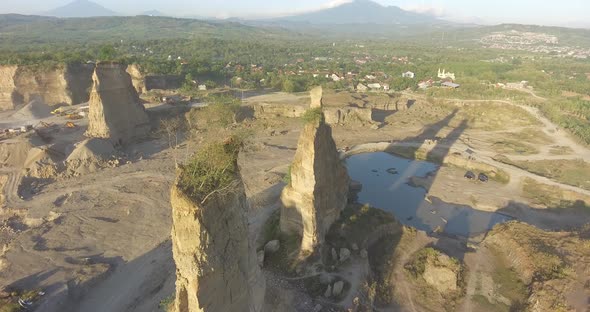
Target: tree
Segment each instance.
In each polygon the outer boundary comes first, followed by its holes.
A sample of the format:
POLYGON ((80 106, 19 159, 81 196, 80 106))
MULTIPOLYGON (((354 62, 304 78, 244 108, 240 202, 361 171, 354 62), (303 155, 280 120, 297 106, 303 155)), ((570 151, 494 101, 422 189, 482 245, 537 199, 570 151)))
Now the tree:
POLYGON ((115 49, 112 45, 105 45, 100 48, 98 58, 102 61, 111 61, 117 58, 117 53, 115 49))

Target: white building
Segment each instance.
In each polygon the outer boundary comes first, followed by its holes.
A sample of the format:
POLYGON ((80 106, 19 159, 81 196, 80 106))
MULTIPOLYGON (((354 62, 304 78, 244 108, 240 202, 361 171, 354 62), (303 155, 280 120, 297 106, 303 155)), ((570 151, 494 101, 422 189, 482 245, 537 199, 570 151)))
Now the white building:
POLYGON ((415 73, 411 72, 412 71, 408 71, 404 73, 402 73, 402 78, 409 78, 414 79, 415 77, 415 73))
POLYGON ((370 83, 372 84, 368 84, 368 86, 370 89, 377 90, 381 89, 381 87, 382 87, 380 83, 370 83))
POLYGON ((364 92, 368 90, 368 87, 362 84, 358 84, 356 88, 358 90, 356 91, 364 92))
POLYGON ((449 79, 455 80, 455 74, 450 72, 446 72, 445 68, 444 70, 443 68, 442 73, 439 67, 438 74, 438 78, 443 79, 449 79))

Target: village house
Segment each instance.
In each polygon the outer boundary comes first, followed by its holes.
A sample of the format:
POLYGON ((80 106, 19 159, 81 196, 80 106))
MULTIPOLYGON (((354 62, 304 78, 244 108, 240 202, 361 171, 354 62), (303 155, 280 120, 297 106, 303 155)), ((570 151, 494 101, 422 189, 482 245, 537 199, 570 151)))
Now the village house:
POLYGON ((432 79, 428 79, 430 80, 422 81, 418 84, 418 86, 419 88, 424 90, 429 88, 433 86, 434 82, 432 79))
POLYGON ((411 72, 412 71, 408 71, 404 73, 402 73, 402 78, 409 78, 414 79, 415 77, 415 73, 411 72))
POLYGON ((381 85, 380 83, 372 83, 367 85, 370 89, 375 90, 380 90, 382 86, 381 85))
POLYGON ((442 87, 455 89, 460 87, 460 85, 452 82, 447 81, 442 83, 441 84, 442 87))
POLYGON ((364 85, 359 83, 356 88, 356 90, 360 92, 364 92, 368 91, 368 87, 364 85))
POLYGON ((443 68, 442 73, 439 67, 438 74, 438 78, 443 79, 450 79, 455 80, 455 74, 450 72, 446 72, 445 68, 444 70, 443 68))

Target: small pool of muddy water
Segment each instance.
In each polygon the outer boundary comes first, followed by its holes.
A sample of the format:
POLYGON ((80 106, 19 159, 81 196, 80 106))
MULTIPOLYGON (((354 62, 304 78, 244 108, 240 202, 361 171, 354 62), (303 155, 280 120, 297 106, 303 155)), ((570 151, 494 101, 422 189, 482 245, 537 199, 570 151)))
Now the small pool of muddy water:
POLYGON ((490 229, 496 224, 512 220, 512 218, 501 214, 476 210, 469 206, 450 204, 435 198, 430 198, 432 203, 426 200, 427 191, 421 187, 411 186, 408 182, 411 177, 424 177, 428 175, 436 175, 439 166, 429 162, 405 159, 385 152, 376 152, 353 155, 347 158, 346 163, 350 177, 363 185, 361 191, 358 195, 358 202, 391 212, 401 223, 429 232, 439 229, 448 234, 463 236, 470 236, 483 233, 490 229))

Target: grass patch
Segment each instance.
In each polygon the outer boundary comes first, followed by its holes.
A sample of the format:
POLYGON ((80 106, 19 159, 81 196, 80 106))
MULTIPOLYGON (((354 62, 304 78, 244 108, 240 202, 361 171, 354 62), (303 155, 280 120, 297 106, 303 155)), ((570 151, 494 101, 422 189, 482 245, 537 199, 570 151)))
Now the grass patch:
POLYGON ((380 226, 387 224, 398 224, 401 232, 401 225, 396 220, 393 215, 385 211, 365 205, 351 204, 342 211, 340 219, 332 226, 325 239, 333 244, 342 245, 337 247, 345 247, 354 243, 360 246, 369 236, 372 232, 380 226))
POLYGON ((395 302, 394 289, 395 291, 395 282, 391 279, 395 265, 394 253, 402 238, 402 234, 398 235, 386 235, 370 246, 368 250, 369 258, 369 263, 374 277, 374 281, 373 285, 375 293, 376 302, 381 305, 388 305, 395 302))
POLYGON ((472 303, 473 302, 474 303, 476 307, 476 311, 502 312, 511 312, 511 311, 510 307, 502 303, 491 303, 485 296, 478 294, 471 296, 472 303))
POLYGON ((288 168, 287 172, 283 178, 283 182, 287 185, 290 185, 291 183, 291 177, 292 165, 289 165, 288 168))
POLYGON ((40 296, 39 294, 39 290, 13 290, 10 294, 10 298, 0 299, 0 312, 17 312, 28 311, 21 307, 18 303, 18 299, 21 299, 25 301, 30 301, 34 303, 38 300, 40 296))
POLYGON ((566 146, 552 146, 549 151, 550 154, 553 155, 570 155, 574 152, 573 151, 570 147, 566 146))
POLYGON ((201 148, 187 164, 183 166, 178 182, 179 188, 189 197, 202 203, 206 201, 208 197, 214 194, 222 195, 226 192, 231 191, 237 180, 237 156, 242 143, 236 138, 232 137, 224 142, 211 143, 201 148))
POLYGON ((564 191, 556 187, 540 183, 530 178, 526 178, 523 182, 523 196, 531 201, 532 203, 550 208, 568 209, 572 208, 577 209, 585 209, 589 208, 583 200, 574 200, 566 198, 564 191))
POLYGON ((162 299, 159 303, 159 309, 166 312, 171 311, 173 310, 174 306, 175 299, 175 295, 174 294, 162 299))
POLYGON ((512 140, 520 142, 524 142, 534 144, 545 144, 543 145, 551 144, 554 142, 552 138, 541 130, 531 128, 527 128, 519 132, 513 132, 506 134, 506 137, 512 140))
POLYGON ((495 160, 511 165, 530 172, 556 181, 562 183, 590 190, 590 164, 580 159, 576 160, 551 160, 529 161, 515 161, 511 160, 507 157, 494 157, 495 160))
POLYGON ((312 108, 314 109, 309 109, 303 114, 302 118, 305 123, 316 123, 324 121, 324 116, 321 108, 312 108))
POLYGON ((528 144, 517 141, 509 140, 496 141, 492 146, 495 152, 504 154, 519 155, 531 155, 540 153, 538 149, 528 144))
POLYGON ((240 100, 230 95, 210 95, 206 100, 209 104, 207 107, 190 110, 186 115, 187 123, 191 129, 197 129, 201 128, 206 129, 212 127, 221 127, 225 128, 232 124, 237 123, 237 116, 240 110, 240 100))
MULTIPOLYGON (((272 214, 263 226, 261 235, 265 243, 274 240, 280 240, 280 250, 271 254, 267 254, 264 261, 266 267, 272 270, 291 276, 295 274, 296 259, 301 241, 301 237, 294 235, 289 235, 285 234, 280 231, 280 211, 278 210, 272 214)), ((259 250, 264 250, 264 245, 259 248, 259 250)))
POLYGON ((442 164, 444 160, 442 156, 435 152, 429 152, 425 150, 418 147, 404 146, 394 146, 387 151, 391 153, 404 158, 411 159, 426 161, 432 162, 436 164, 442 164))
POLYGON ((514 127, 522 127, 540 125, 540 122, 530 114, 522 108, 490 102, 489 103, 477 104, 470 104, 462 107, 457 116, 458 120, 467 120, 469 128, 473 129, 490 130, 492 131, 497 130, 510 129, 514 127))

